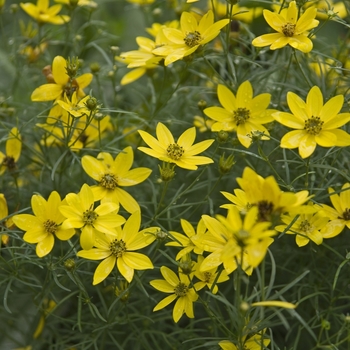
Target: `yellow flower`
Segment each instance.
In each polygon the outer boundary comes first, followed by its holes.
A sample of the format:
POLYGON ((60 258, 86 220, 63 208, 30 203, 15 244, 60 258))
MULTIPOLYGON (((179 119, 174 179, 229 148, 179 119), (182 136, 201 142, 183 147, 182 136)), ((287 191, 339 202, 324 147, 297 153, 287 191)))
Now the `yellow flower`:
POLYGON ((56 5, 49 7, 49 0, 37 0, 37 5, 30 3, 20 3, 21 8, 30 16, 38 22, 39 24, 48 23, 59 25, 69 22, 70 17, 66 15, 60 15, 59 13, 62 7, 61 5, 56 5))
POLYGON ((154 3, 155 0, 127 0, 128 2, 133 4, 142 6, 146 5, 150 5, 150 4, 154 3))
POLYGON ((350 145, 350 136, 346 131, 338 129, 350 120, 350 113, 339 113, 343 105, 344 99, 343 95, 338 95, 330 99, 327 103, 323 104, 323 96, 318 86, 314 86, 309 92, 305 103, 298 95, 288 91, 287 98, 288 105, 292 113, 278 112, 274 113, 273 117, 280 123, 296 130, 287 133, 281 140, 281 147, 290 149, 299 148, 299 153, 302 158, 307 158, 315 151, 317 144, 323 147, 335 147, 333 146, 344 147, 350 145))
POLYGON ((158 290, 165 293, 171 294, 162 300, 154 307, 153 311, 157 311, 164 308, 172 302, 177 299, 173 309, 173 320, 177 323, 180 319, 184 313, 190 318, 194 318, 193 304, 198 298, 198 296, 193 288, 190 288, 190 280, 189 275, 185 275, 181 273, 177 276, 172 270, 165 266, 162 266, 160 270, 164 280, 154 280, 150 282, 153 287, 158 290))
POLYGON ((58 99, 63 99, 65 93, 70 98, 75 91, 79 100, 85 96, 83 89, 89 85, 93 77, 92 73, 86 73, 76 78, 71 81, 68 75, 66 70, 67 66, 67 61, 61 56, 56 56, 53 61, 52 66, 52 73, 48 74, 50 83, 42 85, 34 90, 31 96, 31 101, 50 101, 58 99))
POLYGON ((19 214, 14 216, 13 219, 14 224, 21 229, 26 232, 23 237, 24 241, 31 243, 37 243, 36 249, 36 253, 39 257, 43 257, 50 253, 54 245, 54 239, 55 235, 59 239, 64 241, 70 239, 75 234, 75 230, 72 228, 66 228, 61 225, 64 220, 64 216, 60 213, 59 208, 63 202, 57 192, 52 191, 47 201, 41 195, 33 195, 31 199, 31 205, 34 215, 26 214, 19 214))
POLYGON ((328 188, 328 192, 330 196, 331 203, 332 203, 334 208, 324 204, 321 204, 322 209, 321 212, 330 219, 326 226, 322 230, 323 238, 331 238, 336 236, 342 232, 345 226, 350 229, 350 183, 345 183, 342 187, 340 194, 336 193, 332 187, 328 188))
POLYGON ((300 247, 304 246, 309 243, 309 240, 311 240, 318 245, 322 244, 323 240, 323 235, 321 231, 325 227, 329 220, 329 218, 324 216, 324 213, 320 212, 321 206, 311 203, 310 202, 310 207, 314 208, 314 213, 301 213, 296 220, 294 214, 290 214, 282 215, 281 219, 284 224, 276 226, 275 229, 280 232, 284 232, 287 234, 296 234, 296 244, 300 247))
POLYGON ((210 130, 211 130, 211 128, 214 123, 214 121, 209 119, 205 119, 202 117, 197 115, 195 116, 194 117, 193 124, 198 130, 198 131, 202 133, 207 131, 210 130))
POLYGON ((89 0, 77 0, 79 1, 73 0, 75 1, 67 0, 55 0, 56 3, 58 3, 70 6, 72 2, 73 4, 74 2, 74 6, 86 6, 92 8, 97 8, 97 3, 93 1, 89 0))
POLYGON ((126 220, 121 216, 116 214, 119 208, 118 204, 109 202, 108 203, 104 203, 94 208, 94 202, 95 202, 92 190, 87 184, 84 184, 78 194, 72 193, 67 194, 66 199, 67 205, 60 206, 59 210, 66 219, 62 224, 62 228, 67 229, 81 229, 80 244, 83 249, 91 249, 95 242, 95 236, 100 232, 112 235, 116 235, 115 228, 122 225, 126 220))
POLYGON ((309 7, 313 6, 320 10, 319 12, 318 10, 316 17, 323 20, 327 20, 330 15, 332 20, 335 17, 344 18, 348 16, 347 8, 346 7, 344 3, 344 1, 339 1, 335 3, 331 0, 317 0, 315 1, 310 2, 312 3, 307 2, 305 3, 305 7, 309 7))
MULTIPOLYGON (((248 148, 251 144, 252 140, 252 135, 257 131, 269 135, 268 131, 262 124, 268 123, 273 121, 272 113, 276 111, 267 109, 271 99, 271 95, 267 93, 261 94, 253 98, 253 90, 250 81, 245 81, 238 88, 236 97, 225 85, 218 85, 217 92, 220 103, 225 108, 217 107, 210 107, 205 109, 204 112, 207 116, 216 121, 211 128, 212 131, 236 131, 238 139, 242 145, 248 148)), ((270 138, 263 135, 262 140, 267 140, 270 138)))
POLYGON ((81 250, 76 254, 80 257, 92 260, 100 260, 104 259, 98 266, 95 271, 93 279, 93 286, 106 279, 113 269, 116 266, 123 277, 130 283, 134 275, 134 270, 138 270, 153 269, 153 265, 149 258, 145 255, 134 251, 144 248, 154 241, 155 235, 153 240, 149 240, 151 235, 144 234, 147 233, 159 231, 159 227, 152 227, 139 231, 141 220, 141 215, 139 211, 133 213, 125 223, 122 230, 119 226, 116 230, 116 235, 98 235, 95 240, 94 246, 97 247, 87 250, 81 250))
POLYGON ((7 245, 9 241, 9 236, 6 234, 2 234, 3 231, 6 231, 7 228, 11 228, 13 224, 13 222, 12 218, 8 218, 8 208, 6 200, 4 194, 0 193, 0 233, 1 241, 0 246, 2 242, 2 244, 7 245))
POLYGON ((99 183, 91 187, 95 200, 110 201, 121 205, 130 213, 140 210, 140 207, 136 200, 128 193, 120 187, 134 186, 146 180, 151 173, 151 169, 142 167, 133 169, 130 170, 134 159, 132 147, 127 147, 117 155, 114 160, 109 153, 103 152, 98 154, 97 158, 88 155, 83 156, 81 164, 86 173, 99 183))
POLYGON ((313 47, 313 43, 308 37, 308 31, 318 26, 319 21, 315 19, 317 11, 317 9, 313 7, 308 9, 298 18, 298 9, 295 1, 291 1, 287 11, 284 11, 280 14, 272 12, 264 9, 263 14, 266 21, 277 33, 266 34, 253 39, 252 44, 257 47, 263 47, 271 45, 269 49, 273 50, 281 48, 287 45, 289 45, 296 49, 306 53, 311 51, 313 47))
POLYGON ((141 130, 138 131, 144 141, 150 148, 142 147, 138 147, 138 149, 145 153, 162 161, 173 163, 182 168, 192 170, 196 170, 198 165, 213 163, 213 159, 202 156, 196 156, 197 154, 206 150, 215 140, 206 140, 193 145, 196 135, 195 127, 187 129, 179 138, 175 143, 173 136, 167 127, 163 124, 159 122, 156 128, 157 139, 146 132, 141 130))
POLYGON ((199 22, 194 15, 188 12, 183 12, 180 21, 181 30, 173 28, 164 28, 163 32, 165 36, 172 44, 162 46, 155 49, 153 53, 161 56, 165 56, 165 66, 166 66, 191 54, 197 50, 200 47, 206 44, 219 35, 221 29, 229 23, 229 19, 223 19, 214 23, 214 15, 211 10, 203 16, 199 22))
POLYGON ((181 258, 192 251, 196 254, 202 254, 203 250, 197 248, 196 245, 192 242, 191 238, 195 236, 196 234, 200 235, 206 233, 206 227, 203 221, 204 220, 200 220, 197 227, 197 233, 194 229, 190 222, 186 221, 188 220, 181 219, 181 226, 185 234, 185 235, 172 231, 170 231, 170 235, 173 240, 174 241, 166 243, 166 246, 170 246, 183 247, 183 249, 176 255, 176 260, 182 259, 181 258))
POLYGON ((77 118, 81 117, 85 115, 89 116, 91 114, 90 110, 86 107, 86 101, 91 97, 89 96, 85 96, 82 100, 78 101, 76 92, 74 92, 70 100, 65 93, 64 98, 64 100, 58 100, 57 103, 66 111, 72 116, 77 118))
POLYGON ((9 172, 14 172, 17 168, 16 164, 20 156, 21 152, 22 145, 21 136, 17 128, 13 127, 10 132, 5 147, 6 151, 6 155, 0 151, 0 176, 4 173, 7 168, 9 172))
MULTIPOLYGON (((263 340, 260 338, 262 338, 265 331, 264 329, 263 331, 252 336, 248 339, 245 339, 248 337, 246 336, 243 337, 242 341, 244 345, 244 350, 261 350, 262 348, 262 344, 263 342, 264 350, 270 343, 270 339, 263 338, 263 340)), ((228 340, 224 340, 219 342, 219 345, 221 349, 226 350, 238 350, 239 348, 233 343, 228 340)))

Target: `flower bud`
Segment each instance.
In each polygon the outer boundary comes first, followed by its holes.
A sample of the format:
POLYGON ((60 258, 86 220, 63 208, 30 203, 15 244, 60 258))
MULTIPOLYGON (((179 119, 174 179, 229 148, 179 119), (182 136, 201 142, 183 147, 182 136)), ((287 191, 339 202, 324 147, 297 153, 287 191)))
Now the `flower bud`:
POLYGON ((234 155, 232 154, 226 158, 225 159, 225 154, 224 154, 220 156, 219 163, 219 170, 220 174, 224 175, 226 174, 230 171, 232 167, 235 163, 234 159, 234 155))
POLYGON ((219 143, 226 143, 229 137, 229 133, 226 131, 222 130, 217 133, 217 139, 219 143))
POLYGON ((162 168, 160 165, 158 165, 160 173, 160 177, 163 182, 167 182, 171 181, 174 178, 175 174, 175 170, 174 172, 175 165, 168 163, 163 162, 162 168))
POLYGON ((74 79, 76 76, 81 65, 80 61, 79 61, 78 57, 74 57, 70 58, 70 57, 65 61, 67 62, 66 69, 67 75, 72 79, 74 79))
POLYGON ((74 270, 76 266, 75 261, 73 258, 70 258, 64 261, 64 268, 68 271, 70 272, 74 270))

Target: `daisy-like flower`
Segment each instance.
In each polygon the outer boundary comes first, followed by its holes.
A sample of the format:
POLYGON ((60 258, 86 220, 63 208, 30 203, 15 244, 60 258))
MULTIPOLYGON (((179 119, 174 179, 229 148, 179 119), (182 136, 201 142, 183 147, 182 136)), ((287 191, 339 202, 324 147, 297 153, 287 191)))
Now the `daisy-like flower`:
POLYGON ((212 131, 236 131, 238 139, 242 145, 248 148, 251 144, 252 140, 252 135, 257 131, 267 135, 260 138, 263 140, 269 140, 268 131, 262 124, 268 123, 273 121, 272 113, 277 110, 267 109, 271 99, 271 95, 266 93, 253 97, 253 90, 250 81, 245 81, 239 86, 236 97, 225 85, 218 85, 217 92, 220 103, 224 107, 210 107, 205 109, 204 112, 207 116, 216 121, 211 128, 212 131))
POLYGON ((307 2, 305 3, 305 7, 309 7, 314 6, 319 10, 317 13, 316 17, 323 20, 327 20, 330 16, 330 19, 339 18, 345 18, 348 16, 348 12, 345 4, 344 1, 339 1, 335 3, 331 0, 316 0, 311 3, 307 2))
POLYGON ((6 234, 2 234, 2 231, 5 231, 13 225, 13 219, 8 217, 8 209, 7 202, 5 198, 4 194, 0 193, 0 231, 1 243, 5 245, 8 244, 9 240, 9 236, 6 234))
POLYGON ((323 96, 318 86, 314 86, 309 92, 305 103, 299 96, 292 92, 288 92, 287 97, 288 106, 292 113, 281 112, 277 112, 273 114, 274 119, 280 123, 295 130, 289 132, 282 137, 281 142, 281 147, 291 149, 298 148, 301 158, 307 158, 315 151, 317 144, 323 147, 345 147, 350 145, 350 136, 345 130, 337 129, 346 124, 350 119, 350 113, 339 113, 342 108, 344 101, 344 95, 338 95, 330 99, 324 104, 323 100, 323 96))
POLYGON ((92 260, 103 260, 96 268, 93 279, 93 286, 106 279, 113 269, 116 266, 123 277, 130 283, 134 276, 134 270, 140 270, 153 269, 153 265, 149 258, 145 255, 134 251, 146 247, 154 241, 155 237, 147 233, 154 233, 158 231, 159 227, 152 227, 139 231, 141 223, 141 215, 139 211, 133 213, 125 223, 122 230, 121 226, 116 229, 116 235, 98 235, 95 240, 94 246, 97 247, 87 250, 81 250, 76 254, 80 257, 92 260), (150 237, 154 237, 153 241, 150 237))
POLYGON ((121 188, 122 187, 134 186, 144 181, 148 178, 152 171, 151 169, 142 167, 133 169, 130 170, 134 159, 134 155, 132 147, 128 146, 117 155, 114 160, 110 153, 103 152, 98 154, 97 158, 87 155, 82 157, 82 167, 88 175, 98 182, 98 184, 91 187, 95 200, 109 201, 122 205, 130 214, 141 209, 137 202, 131 195, 121 188))
POLYGON ((193 304, 198 298, 198 296, 193 288, 190 288, 190 280, 189 275, 185 275, 181 273, 177 276, 172 270, 165 266, 162 266, 160 270, 164 280, 154 280, 150 282, 153 287, 158 290, 165 293, 171 294, 162 300, 154 307, 153 311, 157 311, 162 309, 168 305, 175 300, 176 300, 173 310, 173 320, 177 323, 180 319, 184 313, 190 318, 194 318, 193 304))
POLYGON ((112 235, 116 235, 115 228, 120 226, 126 221, 122 216, 115 214, 119 209, 119 205, 111 202, 104 203, 94 208, 94 196, 90 187, 85 183, 78 194, 72 193, 67 194, 66 198, 67 205, 62 205, 59 209, 60 211, 66 219, 62 224, 62 228, 67 229, 81 229, 80 244, 84 250, 92 248, 95 242, 95 237, 98 233, 98 232, 112 235))
POLYGON ((175 143, 174 137, 166 126, 159 122, 156 128, 157 139, 146 132, 141 130, 138 131, 144 141, 150 148, 142 147, 138 147, 138 149, 145 153, 162 161, 170 163, 174 163, 178 166, 185 169, 194 170, 198 169, 197 165, 202 165, 212 163, 214 162, 211 158, 203 156, 198 156, 196 155, 206 150, 215 141, 212 139, 203 141, 193 145, 196 135, 196 131, 195 127, 187 129, 179 138, 175 143))
POLYGON ((7 168, 11 172, 15 171, 17 167, 16 163, 20 157, 22 145, 21 136, 17 128, 13 127, 10 132, 8 138, 6 142, 5 150, 5 154, 0 151, 0 176, 4 173, 7 168))
POLYGON ((225 270, 221 271, 219 277, 217 277, 218 273, 216 268, 211 269, 206 271, 201 271, 201 265, 204 259, 203 255, 198 255, 197 262, 194 266, 194 275, 201 281, 194 283, 194 287, 197 292, 206 286, 211 290, 214 295, 218 292, 218 288, 217 283, 221 283, 226 281, 230 279, 229 278, 226 271, 225 270))
POLYGON ((338 195, 332 187, 328 188, 328 192, 330 196, 331 203, 332 203, 334 208, 325 204, 321 204, 322 209, 321 212, 330 219, 325 228, 322 230, 323 238, 331 238, 336 236, 344 230, 345 226, 350 229, 350 183, 346 183, 341 187, 342 193, 341 191, 338 195))
POLYGON ((69 22, 70 17, 66 15, 60 15, 59 13, 63 7, 60 5, 54 5, 49 8, 49 0, 37 0, 37 4, 35 5, 31 3, 20 3, 21 8, 30 16, 38 22, 39 24, 48 23, 59 25, 69 22))
POLYGON ((26 232, 23 237, 24 241, 35 244, 37 242, 36 253, 39 257, 43 257, 50 253, 54 245, 55 236, 59 239, 64 241, 70 239, 75 234, 75 230, 72 228, 66 228, 61 225, 65 218, 59 211, 59 207, 64 203, 61 199, 59 194, 55 191, 52 191, 47 201, 41 195, 33 195, 31 199, 31 205, 34 215, 26 214, 18 214, 13 217, 13 222, 17 227, 26 232))
MULTIPOLYGON (((263 342, 264 349, 266 347, 270 344, 270 339, 264 338, 262 341, 263 333, 266 331, 264 330, 260 333, 254 335, 247 339, 247 335, 243 337, 242 342, 244 345, 244 349, 247 350, 260 350, 262 349, 261 344, 263 342)), ((222 340, 224 341, 220 341, 218 345, 219 345, 221 349, 226 350, 238 350, 239 348, 233 343, 228 340, 222 340)))
POLYGON ((59 99, 63 101, 65 93, 70 98, 75 91, 78 100, 85 96, 83 89, 89 85, 92 80, 93 76, 91 73, 86 73, 70 81, 69 75, 67 73, 67 61, 61 56, 56 56, 53 61, 52 66, 52 72, 46 73, 49 83, 42 85, 34 90, 31 96, 31 101, 50 101, 59 99))
POLYGON ((195 117, 194 115, 193 125, 197 128, 200 133, 203 133, 209 130, 211 130, 211 128, 214 123, 214 121, 209 119, 204 119, 203 117, 196 115, 195 117))
MULTIPOLYGON (((75 0, 74 3, 74 7, 77 6, 86 6, 92 8, 97 8, 97 3, 93 1, 89 0, 75 0)), ((70 0, 55 0, 56 3, 65 4, 63 5, 71 6, 72 1, 70 0)))
POLYGON ((64 100, 58 100, 57 103, 67 112, 72 116, 77 118, 81 117, 85 115, 89 116, 90 115, 90 111, 86 106, 86 102, 90 97, 91 96, 86 96, 79 101, 78 101, 76 92, 74 92, 70 100, 65 93, 64 98, 64 100))
POLYGON ((295 214, 290 214, 282 215, 281 219, 284 224, 282 225, 278 225, 274 228, 279 232, 284 232, 287 234, 296 234, 296 244, 300 247, 307 245, 309 242, 311 240, 318 245, 322 244, 324 237, 322 233, 322 229, 324 229, 328 222, 330 218, 324 216, 325 214, 319 210, 323 208, 318 205, 310 203, 309 206, 314 208, 313 213, 302 213, 295 221, 295 214), (294 223, 291 225, 292 221, 294 223))
POLYGON ((272 12, 268 10, 263 10, 263 15, 266 21, 277 33, 266 34, 258 37, 252 41, 252 45, 256 47, 261 47, 270 46, 271 50, 279 49, 287 45, 289 45, 296 49, 306 53, 310 52, 313 48, 313 44, 311 40, 308 36, 308 31, 318 26, 319 21, 315 19, 317 12, 317 7, 308 8, 298 19, 298 9, 295 1, 291 1, 287 10, 281 12, 280 14, 272 12))
POLYGON ((210 10, 198 22, 195 16, 188 12, 183 12, 180 19, 180 29, 168 28, 164 28, 163 32, 165 36, 172 44, 162 46, 155 49, 153 53, 160 56, 165 56, 165 66, 166 66, 191 54, 197 50, 200 47, 206 44, 219 35, 221 29, 229 23, 229 19, 223 19, 214 23, 214 13, 210 10))
POLYGON ((200 249, 192 242, 191 237, 195 236, 196 234, 200 235, 206 233, 206 227, 203 221, 204 220, 200 220, 197 226, 197 232, 194 228, 187 220, 181 219, 181 226, 185 234, 185 235, 172 231, 169 232, 171 237, 174 241, 166 243, 166 246, 171 246, 182 247, 181 251, 176 255, 176 260, 182 259, 181 258, 192 251, 196 254, 202 254, 203 250, 200 249))

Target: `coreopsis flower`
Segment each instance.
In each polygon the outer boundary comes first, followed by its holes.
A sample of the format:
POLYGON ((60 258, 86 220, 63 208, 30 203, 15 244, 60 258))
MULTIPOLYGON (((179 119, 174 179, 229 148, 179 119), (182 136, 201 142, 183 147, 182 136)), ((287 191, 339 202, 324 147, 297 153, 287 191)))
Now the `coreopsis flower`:
POLYGON ((338 129, 350 121, 350 113, 339 113, 342 108, 344 101, 344 95, 338 95, 331 98, 324 104, 322 92, 318 86, 314 86, 309 92, 305 102, 299 96, 292 92, 288 92, 287 97, 288 106, 292 113, 281 112, 277 112, 273 114, 274 119, 280 123, 295 130, 289 132, 282 137, 281 142, 281 147, 290 149, 299 148, 299 154, 302 158, 306 158, 312 155, 315 150, 317 145, 324 147, 345 147, 350 145, 350 136, 345 130, 338 129))
POLYGON ((263 10, 263 15, 266 21, 277 33, 265 34, 256 38, 252 41, 252 45, 256 47, 261 47, 270 46, 271 50, 279 49, 287 45, 289 45, 296 49, 306 53, 311 51, 313 47, 313 44, 311 40, 308 36, 310 30, 318 26, 319 21, 315 19, 318 10, 314 7, 308 8, 298 19, 298 9, 295 1, 291 1, 287 10, 280 13, 275 13, 268 10, 263 10))
POLYGON ((316 0, 311 3, 307 2, 303 5, 307 8, 312 6, 317 8, 318 9, 316 17, 323 20, 327 20, 328 18, 333 19, 337 17, 342 19, 348 16, 348 14, 346 6, 344 2, 345 1, 339 1, 335 3, 331 0, 316 0))
POLYGON ((171 43, 157 48, 153 50, 154 54, 165 57, 164 65, 166 66, 195 52, 199 48, 212 40, 219 35, 221 29, 229 23, 229 19, 223 19, 214 23, 214 13, 210 10, 198 22, 196 17, 192 14, 188 12, 183 12, 180 19, 180 29, 168 28, 164 28, 163 32, 165 36, 171 43))
POLYGON ((178 277, 172 270, 165 266, 162 266, 160 270, 164 280, 154 280, 149 283, 156 289, 162 292, 171 294, 162 300, 154 307, 153 311, 157 311, 162 309, 168 305, 175 300, 176 300, 173 310, 173 320, 177 323, 180 319, 184 313, 190 318, 194 318, 193 304, 198 298, 198 296, 193 288, 190 287, 190 280, 189 275, 185 275, 180 272, 178 277))
MULTIPOLYGON (((265 349, 270 343, 270 339, 266 338, 260 339, 262 338, 265 331, 264 329, 263 331, 252 336, 250 336, 247 340, 247 335, 244 336, 242 340, 243 345, 245 350, 261 350, 262 348, 262 343, 265 349)), ((239 348, 233 343, 228 340, 223 340, 218 343, 221 349, 226 350, 239 350, 239 348)))
POLYGON ((211 130, 211 128, 214 123, 214 121, 210 119, 204 119, 203 117, 196 115, 195 117, 194 115, 193 125, 197 128, 200 133, 203 133, 209 130, 211 130))
POLYGON ((13 225, 13 219, 8 217, 8 206, 4 194, 0 193, 0 231, 1 243, 5 245, 8 244, 9 240, 9 236, 6 234, 2 234, 3 231, 5 231, 13 225))
POLYGON ((120 226, 125 222, 124 218, 116 213, 119 209, 119 205, 115 203, 109 202, 101 204, 94 209, 95 203, 93 192, 90 187, 85 183, 78 194, 72 193, 67 194, 66 199, 66 205, 61 205, 59 209, 63 216, 66 218, 62 225, 63 229, 81 229, 80 242, 81 247, 86 250, 91 249, 95 243, 95 238, 98 233, 103 233, 116 236, 115 228, 120 226))
POLYGON ((91 177, 99 183, 91 187, 95 200, 108 201, 122 205, 130 214, 141 209, 136 200, 127 192, 120 187, 127 187, 136 185, 144 181, 148 178, 152 171, 151 169, 143 167, 132 169, 131 168, 134 159, 134 155, 132 147, 128 146, 119 153, 114 160, 110 153, 103 152, 99 153, 97 158, 87 155, 83 156, 81 164, 85 172, 91 177))
POLYGON ((210 107, 205 109, 204 112, 207 116, 216 121, 211 128, 212 131, 236 131, 238 139, 242 145, 248 148, 251 144, 252 140, 252 135, 257 131, 267 135, 260 138, 263 140, 268 140, 269 131, 262 125, 273 121, 272 113, 277 110, 267 109, 271 99, 271 95, 267 93, 261 94, 253 97, 253 91, 251 83, 245 80, 238 88, 236 97, 226 86, 219 84, 217 89, 218 99, 223 107, 210 107))
POLYGON ((31 3, 20 3, 21 8, 30 16, 40 24, 47 23, 55 24, 56 25, 60 25, 69 22, 70 18, 69 16, 59 14, 62 8, 62 5, 54 5, 49 8, 49 0, 37 0, 37 4, 35 5, 31 3))
POLYGON ((64 98, 63 100, 57 100, 57 102, 61 107, 63 109, 67 112, 72 116, 78 118, 84 116, 84 115, 88 116, 92 113, 91 112, 86 106, 86 102, 90 97, 91 96, 86 96, 79 101, 78 101, 76 92, 74 92, 71 97, 70 100, 65 93, 64 98))
POLYGON ((241 178, 237 178, 237 181, 241 189, 235 189, 234 194, 227 192, 220 192, 233 204, 225 204, 220 207, 228 209, 234 206, 243 214, 246 214, 249 209, 254 206, 258 208, 258 217, 259 221, 269 221, 274 222, 279 219, 280 215, 287 212, 292 213, 296 213, 308 211, 312 211, 310 207, 303 205, 306 201, 310 199, 309 192, 305 190, 296 193, 290 192, 282 192, 278 184, 273 176, 269 176, 265 179, 250 168, 246 167, 241 178))
POLYGON ((71 80, 67 72, 67 61, 61 56, 56 56, 53 61, 52 68, 46 73, 47 79, 50 83, 42 85, 34 90, 31 96, 31 101, 50 101, 59 99, 62 100, 64 99, 64 93, 70 98, 75 91, 78 101, 85 96, 83 89, 89 85, 92 80, 93 76, 91 73, 86 73, 78 77, 71 80))
POLYGON ((144 142, 151 148, 141 147, 137 147, 141 151, 164 162, 173 163, 182 168, 192 170, 196 170, 198 165, 213 163, 211 158, 203 156, 198 156, 196 155, 206 150, 215 141, 211 139, 203 141, 193 145, 196 135, 196 131, 195 127, 187 129, 179 138, 176 143, 173 136, 167 127, 163 124, 159 122, 156 128, 157 139, 146 132, 141 130, 138 131, 144 142))
POLYGON ((200 235, 206 233, 206 227, 202 219, 198 223, 196 232, 191 223, 184 219, 181 219, 180 223, 185 235, 179 233, 174 231, 170 231, 170 236, 174 241, 166 243, 166 246, 171 246, 182 247, 181 251, 176 255, 176 260, 182 259, 181 258, 192 251, 196 254, 202 254, 203 250, 200 249, 192 242, 191 237, 195 236, 196 234, 200 235))
POLYGON ((21 153, 22 145, 21 136, 17 128, 18 127, 13 127, 9 133, 8 138, 6 142, 5 149, 5 154, 0 151, 0 176, 4 173, 7 168, 9 172, 14 172, 17 167, 17 162, 19 158, 21 153))
POLYGON ((321 204, 322 209, 321 212, 331 220, 326 225, 321 231, 324 238, 331 238, 336 236, 344 230, 345 226, 350 229, 350 183, 345 183, 342 187, 340 192, 338 195, 332 187, 328 188, 328 194, 329 192, 331 202, 334 208, 325 204, 321 204))
POLYGON ((97 3, 91 0, 73 0, 75 1, 69 0, 55 0, 56 4, 57 3, 63 4, 68 6, 72 6, 72 2, 75 8, 75 6, 86 6, 92 8, 97 8, 97 3))
POLYGON ((215 294, 218 292, 218 288, 217 283, 221 283, 229 280, 228 273, 224 270, 220 271, 222 272, 217 272, 217 268, 215 267, 212 269, 205 271, 201 271, 201 265, 204 259, 203 255, 198 255, 197 262, 194 266, 194 275, 201 281, 194 283, 194 287, 197 292, 206 286, 213 292, 211 293, 215 294), (218 276, 219 273, 219 278, 218 276))
POLYGON ((36 253, 39 257, 43 257, 50 253, 54 245, 55 237, 62 241, 69 240, 75 233, 74 228, 68 228, 61 226, 65 218, 60 212, 59 207, 64 203, 57 192, 52 191, 47 201, 41 195, 33 195, 31 199, 31 206, 34 215, 28 214, 18 214, 13 217, 13 221, 16 226, 25 232, 23 239, 26 242, 35 244, 37 242, 36 253))
POLYGON ((300 213, 296 220, 295 214, 290 214, 282 215, 281 219, 284 224, 275 226, 275 229, 279 232, 283 232, 287 234, 292 234, 296 235, 296 244, 300 247, 307 245, 309 242, 311 240, 318 245, 322 244, 324 236, 323 237, 322 230, 328 224, 329 219, 324 213, 320 211, 322 207, 316 204, 310 203, 309 206, 314 208, 314 213, 300 213))
POLYGON ((79 251, 77 255, 83 258, 93 260, 103 260, 96 268, 93 279, 93 286, 105 280, 116 266, 122 276, 130 283, 134 276, 134 270, 140 270, 153 269, 153 265, 150 259, 145 255, 134 251, 144 248, 154 241, 149 238, 153 236, 146 233, 159 231, 159 227, 152 227, 139 231, 141 223, 141 216, 140 211, 135 211, 125 223, 122 229, 120 226, 116 230, 116 234, 112 235, 108 234, 96 236, 94 243, 95 248, 79 251))

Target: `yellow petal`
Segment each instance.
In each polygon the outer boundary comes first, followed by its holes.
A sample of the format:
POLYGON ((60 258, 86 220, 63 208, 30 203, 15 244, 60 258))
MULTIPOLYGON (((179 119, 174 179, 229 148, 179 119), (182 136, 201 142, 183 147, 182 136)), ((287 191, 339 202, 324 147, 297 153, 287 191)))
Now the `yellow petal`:
POLYGON ((296 305, 288 302, 280 301, 274 301, 270 300, 272 301, 264 301, 252 303, 251 306, 267 306, 276 307, 280 307, 288 309, 294 309, 298 306, 296 305))
POLYGON ((48 234, 45 239, 39 242, 38 243, 36 247, 36 253, 38 256, 39 257, 43 257, 50 253, 54 245, 54 235, 50 234, 48 234))
POLYGON ((111 256, 102 261, 98 266, 95 271, 93 279, 93 285, 95 285, 105 280, 112 271, 115 265, 116 260, 116 256, 111 255, 111 256))

